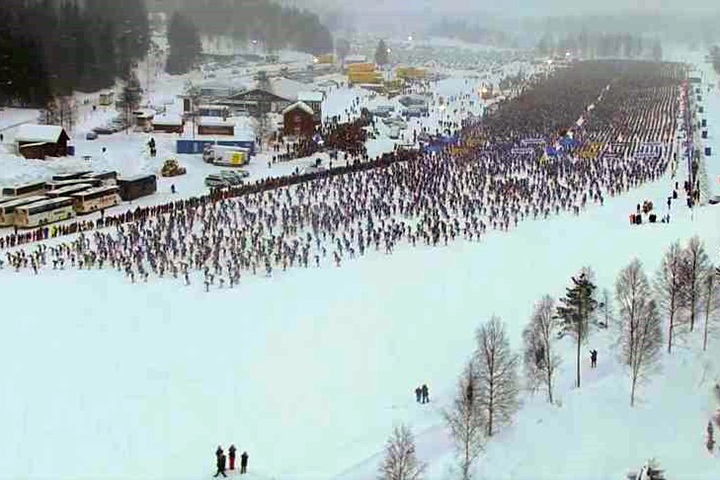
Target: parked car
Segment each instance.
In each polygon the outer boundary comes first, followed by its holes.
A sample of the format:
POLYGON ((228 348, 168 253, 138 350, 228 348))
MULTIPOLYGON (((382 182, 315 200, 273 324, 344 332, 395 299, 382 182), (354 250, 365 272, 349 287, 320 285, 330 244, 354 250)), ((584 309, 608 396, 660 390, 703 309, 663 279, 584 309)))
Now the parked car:
POLYGON ((219 177, 228 182, 232 185, 239 185, 243 183, 243 177, 234 171, 228 170, 220 172, 219 177))
POLYGON ((94 131, 89 131, 91 132, 87 132, 86 136, 86 140, 96 140, 98 137, 98 133, 94 131))
POLYGON ((212 188, 226 188, 231 186, 230 182, 220 175, 212 174, 206 177, 204 182, 207 187, 212 188))
POLYGON ((92 131, 99 135, 108 135, 114 133, 116 133, 106 126, 101 126, 97 127, 94 127, 92 131))
POLYGON ((709 204, 714 205, 719 204, 720 202, 720 196, 718 195, 711 197, 708 201, 709 204))

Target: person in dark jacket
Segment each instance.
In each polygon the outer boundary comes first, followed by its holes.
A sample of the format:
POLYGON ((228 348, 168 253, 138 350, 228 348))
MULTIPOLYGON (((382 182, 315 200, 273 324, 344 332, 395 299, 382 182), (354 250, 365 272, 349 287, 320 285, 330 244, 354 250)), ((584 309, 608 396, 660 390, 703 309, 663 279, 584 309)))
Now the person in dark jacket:
POLYGON ((228 451, 229 453, 228 457, 229 459, 229 470, 234 470, 236 455, 236 447, 233 445, 231 445, 228 451))
POLYGON ((418 386, 415 390, 416 398, 416 402, 420 404, 421 400, 422 391, 420 386, 418 386))
POLYGON ((429 390, 426 384, 423 384, 422 387, 422 403, 428 403, 429 401, 429 390))
POLYGON ((591 357, 591 368, 596 368, 597 366, 597 351, 593 349, 593 350, 590 351, 591 357))
POLYGON ((215 453, 216 453, 216 458, 218 458, 223 455, 224 452, 221 446, 222 445, 218 445, 217 449, 215 453))
POLYGON ((241 456, 241 469, 240 473, 243 474, 247 473, 247 469, 249 456, 247 452, 243 452, 241 456))
POLYGON ((218 477, 221 473, 223 477, 228 477, 225 473, 226 456, 225 455, 221 453, 217 458, 217 471, 214 477, 218 477))

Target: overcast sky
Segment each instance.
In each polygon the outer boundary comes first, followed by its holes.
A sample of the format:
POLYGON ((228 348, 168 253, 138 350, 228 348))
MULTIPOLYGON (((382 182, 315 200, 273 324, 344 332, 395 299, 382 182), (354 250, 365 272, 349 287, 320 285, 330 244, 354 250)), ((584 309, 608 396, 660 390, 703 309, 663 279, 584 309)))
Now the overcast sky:
POLYGON ((316 4, 329 5, 333 3, 344 6, 349 10, 361 13, 371 10, 421 12, 435 13, 448 12, 486 11, 498 14, 505 13, 512 16, 521 15, 547 15, 597 13, 618 13, 623 11, 664 12, 692 13, 697 12, 720 12, 720 0, 615 0, 590 1, 586 0, 421 0, 364 0, 360 3, 356 0, 305 0, 316 4))

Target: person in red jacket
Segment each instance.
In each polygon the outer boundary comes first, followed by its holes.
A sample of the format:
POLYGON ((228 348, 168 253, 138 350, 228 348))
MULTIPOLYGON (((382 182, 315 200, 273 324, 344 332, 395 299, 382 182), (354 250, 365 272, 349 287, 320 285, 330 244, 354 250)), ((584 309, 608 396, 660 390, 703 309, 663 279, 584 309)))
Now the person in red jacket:
POLYGON ((233 445, 231 445, 228 450, 229 456, 229 470, 234 470, 234 467, 236 455, 236 447, 233 445))

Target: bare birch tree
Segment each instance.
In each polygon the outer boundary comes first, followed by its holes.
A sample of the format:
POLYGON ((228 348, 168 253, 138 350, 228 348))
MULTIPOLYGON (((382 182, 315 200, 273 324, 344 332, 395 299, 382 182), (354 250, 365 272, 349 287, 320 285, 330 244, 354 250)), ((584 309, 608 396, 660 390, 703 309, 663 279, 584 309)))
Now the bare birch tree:
POLYGON ((451 408, 444 412, 444 416, 448 424, 455 444, 462 480, 468 480, 472 477, 470 472, 472 465, 482 452, 484 445, 486 424, 481 404, 478 400, 478 384, 479 378, 476 365, 470 361, 458 383, 458 392, 451 408))
POLYGON ((658 300, 658 305, 661 311, 666 317, 668 321, 667 332, 668 332, 667 345, 667 352, 671 354, 676 327, 682 323, 682 312, 685 300, 682 271, 684 258, 684 254, 679 242, 674 242, 665 253, 662 260, 661 265, 656 275, 655 288, 658 300))
POLYGON ((639 260, 635 259, 624 269, 620 273, 616 283, 616 297, 619 305, 622 333, 621 343, 622 347, 622 359, 624 364, 629 367, 631 380, 631 406, 634 406, 636 387, 657 364, 662 341, 662 329, 657 306, 651 295, 650 285, 639 260))
POLYGON ((508 338, 500 318, 493 316, 489 321, 478 329, 476 336, 477 344, 475 356, 479 378, 478 399, 483 410, 487 422, 486 431, 488 436, 492 436, 496 427, 508 423, 518 407, 518 381, 517 376, 518 356, 510 350, 508 338))
POLYGON ((426 466, 416 458, 414 439, 411 431, 409 427, 404 424, 394 428, 393 433, 386 443, 384 460, 379 470, 379 480, 421 480, 426 466))
POLYGON ((525 371, 529 385, 532 389, 542 384, 546 390, 549 403, 553 403, 553 394, 554 376, 560 363, 560 357, 555 353, 554 346, 559 328, 558 319, 554 316, 555 310, 555 302, 551 296, 547 295, 536 303, 530 322, 523 332, 524 346, 524 363, 525 371))
POLYGON ((689 321, 690 333, 694 330, 695 322, 701 309, 702 288, 704 279, 710 265, 709 258, 705 250, 704 245, 697 235, 690 239, 687 246, 684 251, 684 259, 681 270, 682 274, 682 282, 684 286, 685 300, 689 313, 689 321))
POLYGON ((714 326, 718 319, 718 313, 720 310, 720 289, 718 285, 718 278, 715 267, 711 265, 709 270, 705 273, 705 279, 703 289, 702 303, 704 315, 703 336, 703 351, 707 350, 708 334, 713 332, 714 326))

